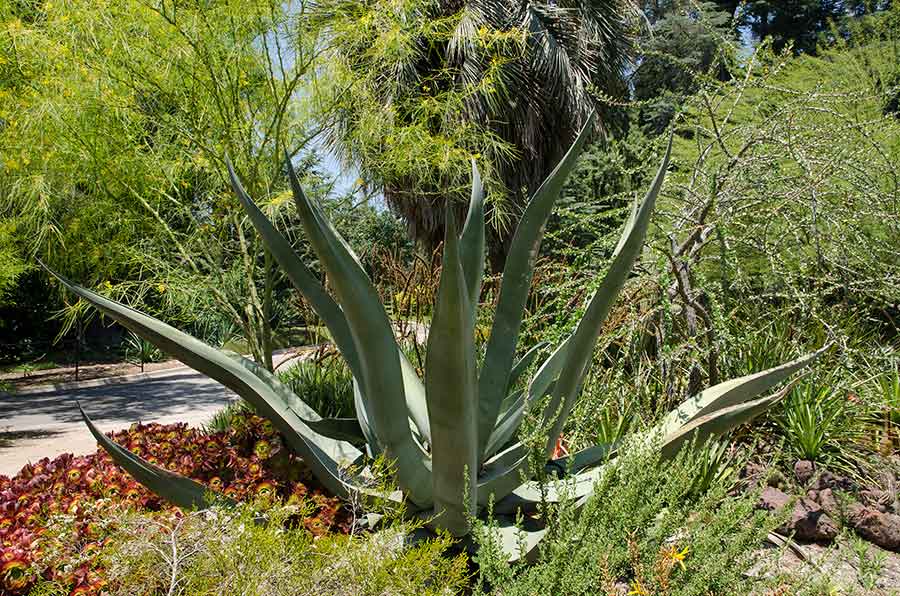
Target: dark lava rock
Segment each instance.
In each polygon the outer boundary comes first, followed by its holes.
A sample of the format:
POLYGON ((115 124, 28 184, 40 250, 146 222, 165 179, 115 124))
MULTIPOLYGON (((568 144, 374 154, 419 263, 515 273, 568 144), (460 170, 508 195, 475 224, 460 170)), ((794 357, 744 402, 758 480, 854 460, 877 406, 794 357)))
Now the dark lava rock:
POLYGON ((806 460, 798 460, 794 466, 794 473, 797 480, 801 485, 807 485, 812 479, 815 473, 815 465, 812 461, 806 460))
MULTIPOLYGON (((793 509, 790 517, 780 531, 794 535, 797 539, 816 542, 828 543, 834 540, 838 533, 837 524, 832 520, 818 503, 806 497, 800 497, 795 500, 793 509)), ((760 495, 759 507, 771 511, 779 511, 791 502, 791 497, 778 489, 768 486, 760 495)))
POLYGON ((881 512, 876 509, 859 504, 852 504, 848 509, 848 523, 860 536, 878 546, 891 551, 900 552, 900 516, 894 514, 881 512))
POLYGON ((851 491, 854 487, 852 482, 848 479, 844 477, 838 476, 826 470, 823 470, 812 488, 821 491, 825 489, 838 489, 846 491, 851 491))

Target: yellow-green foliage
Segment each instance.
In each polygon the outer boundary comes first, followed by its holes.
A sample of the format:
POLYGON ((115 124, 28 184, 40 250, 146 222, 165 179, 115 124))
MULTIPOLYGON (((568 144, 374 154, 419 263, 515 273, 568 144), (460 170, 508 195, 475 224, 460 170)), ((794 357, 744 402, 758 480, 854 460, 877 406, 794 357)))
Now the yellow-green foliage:
POLYGON ((664 203, 671 218, 662 228, 675 227, 683 239, 705 204, 712 206, 706 220, 717 224, 708 253, 717 257, 706 272, 728 284, 793 294, 795 301, 817 289, 820 297, 837 291, 860 299, 896 301, 900 280, 900 221, 895 210, 900 191, 900 118, 886 109, 886 98, 896 90, 888 84, 897 63, 900 26, 857 46, 823 49, 818 57, 775 55, 765 46, 747 58, 729 83, 707 81, 696 95, 689 98, 677 126, 673 179, 664 203))
POLYGON ((481 548, 476 558, 482 572, 476 593, 509 596, 543 594, 564 594, 568 596, 623 593, 618 588, 628 584, 628 593, 640 596, 706 596, 710 594, 753 594, 754 581, 743 574, 759 560, 758 552, 767 534, 780 520, 754 511, 755 495, 751 493, 735 497, 728 494, 739 465, 732 457, 711 457, 710 449, 685 449, 676 460, 663 463, 655 450, 634 440, 624 446, 624 453, 611 463, 595 487, 595 492, 579 517, 568 504, 550 512, 550 532, 542 544, 540 561, 532 566, 508 564, 489 539, 480 533, 481 548))
MULTIPOLYGON (((298 512, 287 509, 271 509, 263 513, 246 507, 236 511, 217 509, 187 514, 179 519, 169 516, 129 513, 115 520, 116 529, 105 544, 102 558, 107 569, 105 593, 109 596, 160 596, 171 594, 198 596, 242 595, 247 596, 295 596, 299 594, 330 596, 354 596, 390 594, 427 595, 450 595, 459 593, 467 580, 467 564, 464 555, 452 556, 446 552, 451 542, 449 538, 437 538, 411 546, 403 546, 405 527, 390 527, 377 533, 353 536, 329 534, 315 539, 306 530, 289 527, 288 518, 298 512)), ((48 584, 40 588, 42 594, 53 594, 53 586, 48 584)))

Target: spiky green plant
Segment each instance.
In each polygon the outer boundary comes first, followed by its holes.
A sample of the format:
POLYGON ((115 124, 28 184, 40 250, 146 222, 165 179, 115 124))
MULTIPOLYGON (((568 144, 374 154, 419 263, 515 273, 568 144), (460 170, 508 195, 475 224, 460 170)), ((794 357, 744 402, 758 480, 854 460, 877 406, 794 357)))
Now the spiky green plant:
MULTIPOLYGON (((468 534, 472 518, 489 508, 498 516, 496 527, 514 556, 521 541, 513 517, 520 511, 534 510, 542 498, 557 501, 562 496, 529 480, 529 449, 515 438, 526 408, 542 399, 547 459, 577 398, 604 319, 627 278, 640 251, 668 163, 669 149, 645 199, 634 204, 607 272, 573 332, 546 357, 526 384, 519 381, 542 350, 537 346, 516 359, 518 340, 542 233, 565 178, 572 169, 593 125, 591 118, 566 155, 528 203, 515 232, 503 274, 500 294, 482 366, 477 367, 474 330, 485 260, 484 197, 479 174, 473 163, 472 197, 461 234, 449 214, 445 234, 442 273, 428 339, 425 378, 421 380, 397 344, 386 310, 353 252, 301 188, 289 161, 286 167, 303 228, 334 290, 333 299, 244 191, 229 163, 233 189, 272 255, 327 326, 354 377, 355 418, 324 419, 268 371, 253 361, 215 349, 153 318, 60 279, 72 291, 118 322, 241 395, 282 432, 289 446, 303 457, 322 483, 339 496, 367 497, 366 483, 346 472, 349 465, 365 477, 367 459, 382 455, 393 464, 399 489, 391 498, 405 500, 410 511, 459 537, 468 534)), ((814 354, 784 365, 714 386, 683 403, 655 428, 665 458, 674 454, 686 440, 702 442, 750 419, 782 397, 782 393, 754 399, 811 361, 814 354)), ((112 457, 155 492, 182 507, 203 507, 210 503, 208 488, 153 466, 104 437, 84 415, 88 428, 112 457)), ((571 482, 564 492, 584 503, 614 447, 600 444, 553 462, 555 468, 570 471, 571 482)), ((526 550, 532 553, 544 530, 526 533, 526 550)))

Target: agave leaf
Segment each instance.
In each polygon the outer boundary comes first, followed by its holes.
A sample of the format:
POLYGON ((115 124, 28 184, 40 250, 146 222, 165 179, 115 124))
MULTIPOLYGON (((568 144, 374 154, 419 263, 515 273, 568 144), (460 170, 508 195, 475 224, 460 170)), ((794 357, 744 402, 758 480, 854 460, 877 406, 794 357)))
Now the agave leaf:
MULTIPOLYGON (((245 191, 231 165, 230 161, 226 159, 232 188, 269 251, 284 270, 294 285, 309 302, 328 328, 337 346, 358 382, 363 383, 363 378, 356 347, 349 326, 342 310, 326 291, 324 287, 299 258, 285 238, 278 232, 245 191)), ((405 397, 412 417, 420 434, 428 438, 427 408, 424 398, 424 389, 411 366, 401 354, 404 379, 405 397), (413 370, 411 379, 406 369, 413 370)), ((349 247, 343 244, 344 251, 358 264, 358 259, 349 247)), ((318 209, 312 206, 318 223, 324 219, 318 209)), ((361 388, 362 395, 367 393, 361 388)))
MULTIPOLYGON (((697 444, 701 444, 751 420, 782 399, 790 389, 790 385, 777 393, 755 400, 737 404, 711 412, 694 420, 663 437, 659 446, 664 460, 673 458, 688 440, 695 440, 697 444)), ((516 488, 505 498, 495 505, 495 511, 504 514, 513 513, 520 510, 526 512, 534 511, 542 498, 541 487, 535 481, 529 481, 516 488)), ((606 468, 602 465, 572 475, 566 482, 566 495, 576 499, 584 499, 592 494, 594 485, 606 468)), ((552 485, 545 490, 546 502, 558 502, 562 494, 552 485)), ((644 438, 647 442, 659 436, 661 425, 654 430, 645 434, 644 438)))
POLYGON ((492 432, 485 450, 485 457, 490 457, 506 444, 515 433, 518 428, 524 414, 527 402, 524 392, 520 390, 511 395, 514 399, 508 409, 504 411, 492 432))
POLYGON ((742 403, 775 386, 797 371, 811 364, 823 353, 830 348, 830 344, 814 352, 792 361, 773 368, 742 377, 726 381, 709 388, 684 402, 666 416, 661 425, 662 432, 667 435, 696 419, 719 409, 742 403))
POLYGON ((233 190, 267 248, 295 286, 311 305, 318 316, 323 320, 355 378, 360 378, 361 373, 357 353, 346 318, 338 305, 327 292, 323 286, 296 254, 290 244, 261 211, 246 192, 237 176, 229 159, 225 159, 233 190))
POLYGON ((544 362, 538 369, 528 387, 528 401, 532 402, 545 396, 551 389, 558 378, 561 371, 567 359, 569 346, 572 337, 570 334, 566 339, 561 342, 554 351, 544 362))
POLYGON ((353 378, 354 404, 358 422, 361 430, 366 439, 368 454, 375 459, 382 452, 377 439, 369 424, 370 415, 367 404, 362 395, 360 386, 356 378, 353 378))
POLYGON ((428 336, 425 382, 433 448, 432 453, 433 495, 437 517, 436 524, 456 536, 466 535, 469 530, 469 517, 474 513, 476 477, 478 465, 476 367, 473 343, 474 331, 469 302, 469 291, 460 259, 459 248, 452 211, 448 208, 443 255, 443 265, 432 324, 428 336))
POLYGON ((92 435, 113 460, 130 474, 141 484, 162 498, 179 507, 190 510, 207 508, 216 502, 230 504, 230 500, 223 496, 214 494, 209 488, 186 477, 168 471, 151 463, 122 447, 99 431, 84 411, 80 403, 76 402, 83 419, 92 435))
POLYGON ((520 378, 528 369, 540 353, 548 344, 548 342, 539 342, 530 348, 515 364, 510 373, 509 386, 508 391, 514 387, 520 378))
POLYGON ((670 433, 664 437, 661 447, 664 460, 675 456, 687 440, 695 440, 698 446, 743 424, 748 422, 782 399, 789 391, 793 384, 789 384, 781 390, 771 395, 751 401, 743 401, 736 404, 713 410, 706 414, 695 417, 689 422, 675 431, 670 433))
POLYGON ((605 461, 615 456, 619 442, 611 444, 597 444, 574 453, 551 461, 559 468, 568 473, 576 473, 587 467, 602 461, 605 461))
POLYGON ((425 386, 419 377, 414 367, 403 352, 398 349, 403 380, 405 400, 409 416, 420 436, 424 438, 430 445, 431 442, 431 434, 425 386))
POLYGON ((459 253, 468 291, 469 303, 474 321, 478 307, 485 266, 485 228, 484 191, 479 171, 473 158, 472 163, 472 190, 468 213, 461 235, 459 253))
POLYGON ((608 313, 632 269, 642 247, 651 216, 667 170, 673 138, 670 136, 665 155, 649 191, 624 230, 608 271, 602 283, 589 302, 586 310, 570 339, 565 363, 553 392, 553 398, 546 410, 553 421, 548 439, 547 453, 550 454, 577 397, 596 342, 608 313))
POLYGON ((319 434, 334 439, 342 441, 346 441, 352 444, 358 445, 366 443, 366 438, 360 426, 359 419, 352 417, 342 417, 324 418, 315 421, 305 419, 298 415, 306 425, 319 434))
POLYGON ((529 454, 525 446, 520 441, 493 457, 485 466, 477 481, 477 501, 479 506, 483 506, 492 500, 496 502, 504 498, 522 484, 523 478, 529 472, 529 454))
POLYGON ((406 421, 408 416, 401 361, 393 330, 376 291, 355 256, 340 236, 304 194, 289 159, 286 159, 286 167, 297 207, 304 229, 312 246, 326 271, 348 322, 360 362, 362 395, 367 402, 367 409, 370 414, 369 425, 388 458, 396 461, 397 481, 413 503, 423 508, 432 504, 431 473, 426 455, 416 442, 406 421))
POLYGON ((539 552, 538 546, 548 531, 546 527, 542 527, 537 521, 526 518, 517 523, 514 517, 500 516, 494 526, 489 526, 485 529, 491 533, 493 538, 501 548, 510 563, 521 561, 532 563, 536 562, 539 552))
POLYGON ((529 201, 514 234, 504 269, 499 298, 479 380, 479 446, 482 454, 498 417, 502 402, 506 394, 527 298, 533 276, 534 267, 539 251, 545 225, 565 180, 575 165, 577 159, 593 128, 594 116, 593 112, 569 150, 529 201))
POLYGON ((318 419, 318 414, 307 405, 263 367, 242 357, 220 351, 154 318, 71 283, 39 262, 41 265, 71 291, 93 305, 103 313, 192 368, 225 385, 250 403, 284 435, 290 447, 304 458, 323 483, 338 495, 347 496, 356 489, 342 479, 340 466, 357 460, 361 453, 350 444, 333 440, 315 433, 294 414, 295 409, 307 418, 318 419))

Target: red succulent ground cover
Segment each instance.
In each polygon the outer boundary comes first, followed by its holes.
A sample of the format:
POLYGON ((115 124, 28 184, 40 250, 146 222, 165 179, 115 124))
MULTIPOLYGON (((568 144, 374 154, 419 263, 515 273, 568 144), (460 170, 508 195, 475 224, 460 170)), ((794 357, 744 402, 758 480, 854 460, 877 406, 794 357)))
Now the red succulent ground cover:
MULTIPOLYGON (((0 476, 0 596, 24 595, 38 579, 54 580, 70 587, 72 596, 98 594, 103 584, 103 570, 97 555, 108 531, 103 522, 115 508, 134 508, 145 511, 162 511, 174 509, 136 482, 101 449, 96 454, 77 457, 68 454, 27 465, 14 477, 0 476), (64 565, 47 565, 48 551, 59 552, 58 538, 47 531, 47 522, 53 515, 68 515, 77 530, 77 539, 62 546, 73 558, 64 565)), ((110 434, 115 441, 154 464, 198 481, 239 501, 262 499, 304 504, 309 514, 297 520, 316 536, 330 531, 345 532, 349 530, 350 517, 337 498, 328 495, 316 485, 303 462, 282 446, 281 438, 268 421, 249 413, 237 414, 231 430, 209 434, 185 425, 134 424, 130 429, 110 434)))

